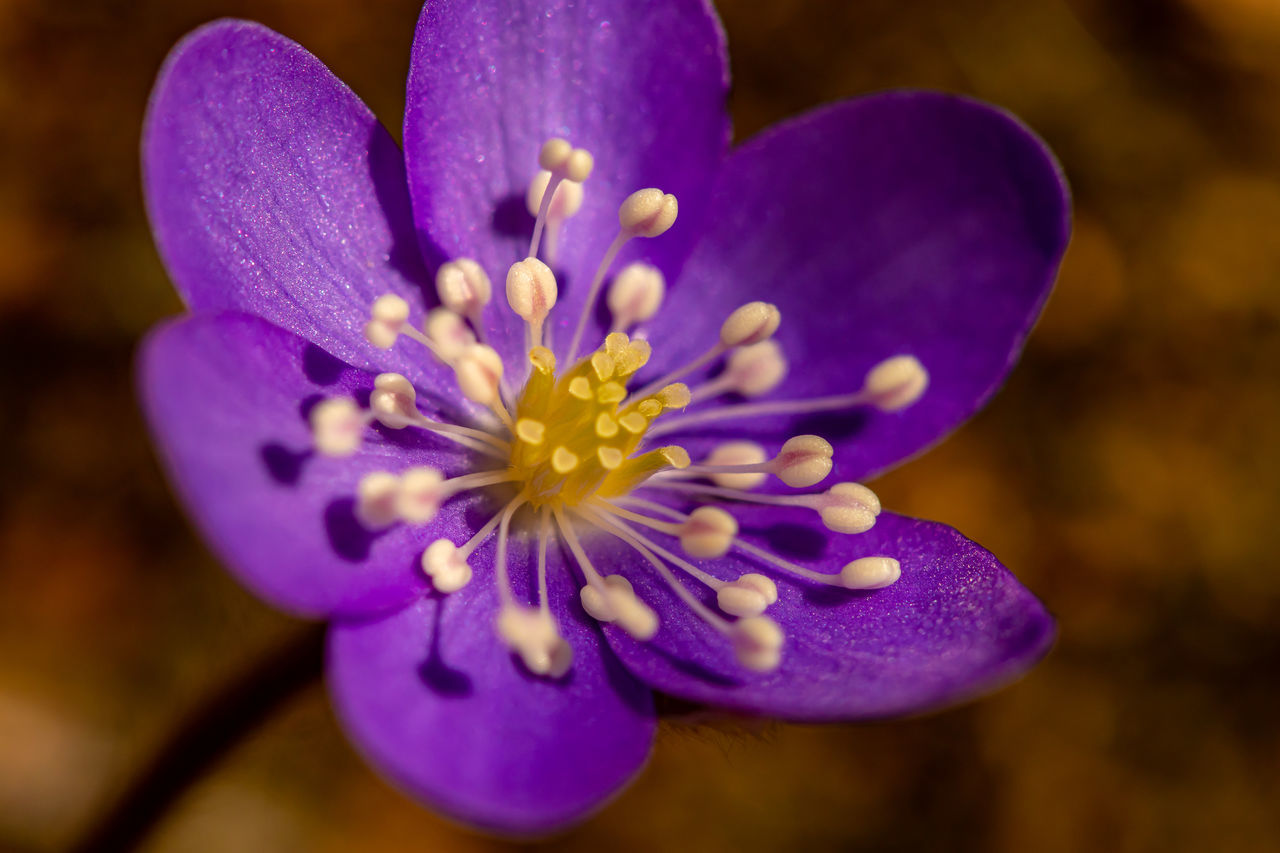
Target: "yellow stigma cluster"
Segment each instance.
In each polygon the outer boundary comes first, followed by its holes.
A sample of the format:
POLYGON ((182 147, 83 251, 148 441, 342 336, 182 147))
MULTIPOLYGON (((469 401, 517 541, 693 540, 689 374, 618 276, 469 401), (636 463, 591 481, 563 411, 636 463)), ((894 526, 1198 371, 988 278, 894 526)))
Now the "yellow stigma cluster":
POLYGON ((648 362, 651 349, 645 340, 631 340, 625 333, 616 332, 607 336, 603 347, 557 377, 555 356, 546 347, 536 346, 528 352, 533 370, 517 404, 510 464, 532 506, 575 506, 591 496, 611 497, 625 494, 662 468, 683 468, 689 466, 689 454, 679 446, 666 446, 633 457, 650 424, 667 409, 682 409, 691 401, 687 386, 675 382, 644 398, 627 401, 627 381, 648 362))

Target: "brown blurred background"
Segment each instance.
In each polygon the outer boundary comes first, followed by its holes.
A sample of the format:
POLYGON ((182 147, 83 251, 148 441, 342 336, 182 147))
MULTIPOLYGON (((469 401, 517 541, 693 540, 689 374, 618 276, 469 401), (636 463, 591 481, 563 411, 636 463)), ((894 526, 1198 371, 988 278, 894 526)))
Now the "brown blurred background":
MULTIPOLYGON (((996 402, 943 447, 877 483, 887 506, 952 523, 999 554, 1061 618, 1061 639, 1049 659, 1019 684, 979 703, 921 720, 862 727, 664 727, 651 766, 631 789, 583 827, 545 844, 569 849, 1110 851, 1273 850, 1280 847, 1280 580, 1276 488, 1280 477, 1280 2, 1268 0, 859 0, 832 2, 723 2, 736 82, 732 108, 739 137, 823 101, 904 84, 970 93, 1012 108, 1045 137, 1062 159, 1076 195, 1076 232, 1058 288, 1020 366, 996 402)), ((259 19, 308 46, 368 102, 397 136, 417 0, 375 3, 344 0, 149 2, 0 0, 0 580, 0 849, 54 850, 68 844, 207 689, 298 629, 234 585, 188 528, 154 461, 131 393, 131 350, 151 323, 180 309, 152 247, 141 204, 136 149, 145 96, 168 47, 194 25, 225 14, 259 19)), ((185 795, 150 840, 148 850, 497 850, 506 846, 452 826, 382 785, 346 744, 319 685, 300 695, 185 795)))

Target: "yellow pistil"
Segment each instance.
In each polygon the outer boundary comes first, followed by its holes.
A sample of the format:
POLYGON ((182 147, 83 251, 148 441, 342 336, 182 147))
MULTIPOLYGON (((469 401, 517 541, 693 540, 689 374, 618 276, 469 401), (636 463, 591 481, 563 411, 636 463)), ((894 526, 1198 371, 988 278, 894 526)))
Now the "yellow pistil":
POLYGON ((669 385, 642 399, 627 401, 627 381, 648 362, 652 349, 644 340, 631 340, 625 333, 608 334, 603 347, 557 376, 555 360, 548 349, 538 346, 530 350, 531 375, 516 404, 516 438, 510 454, 510 467, 532 507, 575 507, 594 495, 624 495, 660 469, 686 467, 690 458, 682 448, 671 446, 636 454, 650 424, 666 410, 685 407, 690 399, 688 389, 682 384, 669 385))

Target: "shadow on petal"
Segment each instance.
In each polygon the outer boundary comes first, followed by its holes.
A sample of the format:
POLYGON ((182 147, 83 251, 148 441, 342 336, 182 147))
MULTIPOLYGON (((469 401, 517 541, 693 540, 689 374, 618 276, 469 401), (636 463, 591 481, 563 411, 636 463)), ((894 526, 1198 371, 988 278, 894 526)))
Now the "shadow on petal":
POLYGON ((369 531, 355 515, 355 502, 353 498, 345 497, 334 500, 326 507, 324 515, 326 533, 333 549, 342 558, 351 562, 361 562, 368 559, 372 543, 380 534, 369 531))
POLYGON ((293 486, 297 484, 301 476, 304 465, 314 452, 311 448, 303 451, 295 451, 278 442, 269 442, 261 447, 259 454, 265 468, 273 480, 284 486, 293 486))
POLYGON ((418 667, 418 674, 428 688, 442 697, 463 698, 471 695, 473 691, 473 683, 471 677, 461 670, 451 667, 444 661, 440 651, 440 640, 442 613, 446 605, 444 596, 434 591, 431 596, 437 599, 427 659, 418 667))

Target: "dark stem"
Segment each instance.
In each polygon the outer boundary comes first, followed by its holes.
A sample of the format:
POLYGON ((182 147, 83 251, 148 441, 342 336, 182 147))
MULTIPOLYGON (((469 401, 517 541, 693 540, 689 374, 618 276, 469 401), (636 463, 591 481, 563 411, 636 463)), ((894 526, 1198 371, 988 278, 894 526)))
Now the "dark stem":
POLYGON ((187 788, 292 696, 321 677, 323 669, 325 628, 322 624, 310 624, 206 695, 160 746, 154 756, 116 801, 72 849, 78 853, 101 853, 132 849, 139 843, 187 788))

